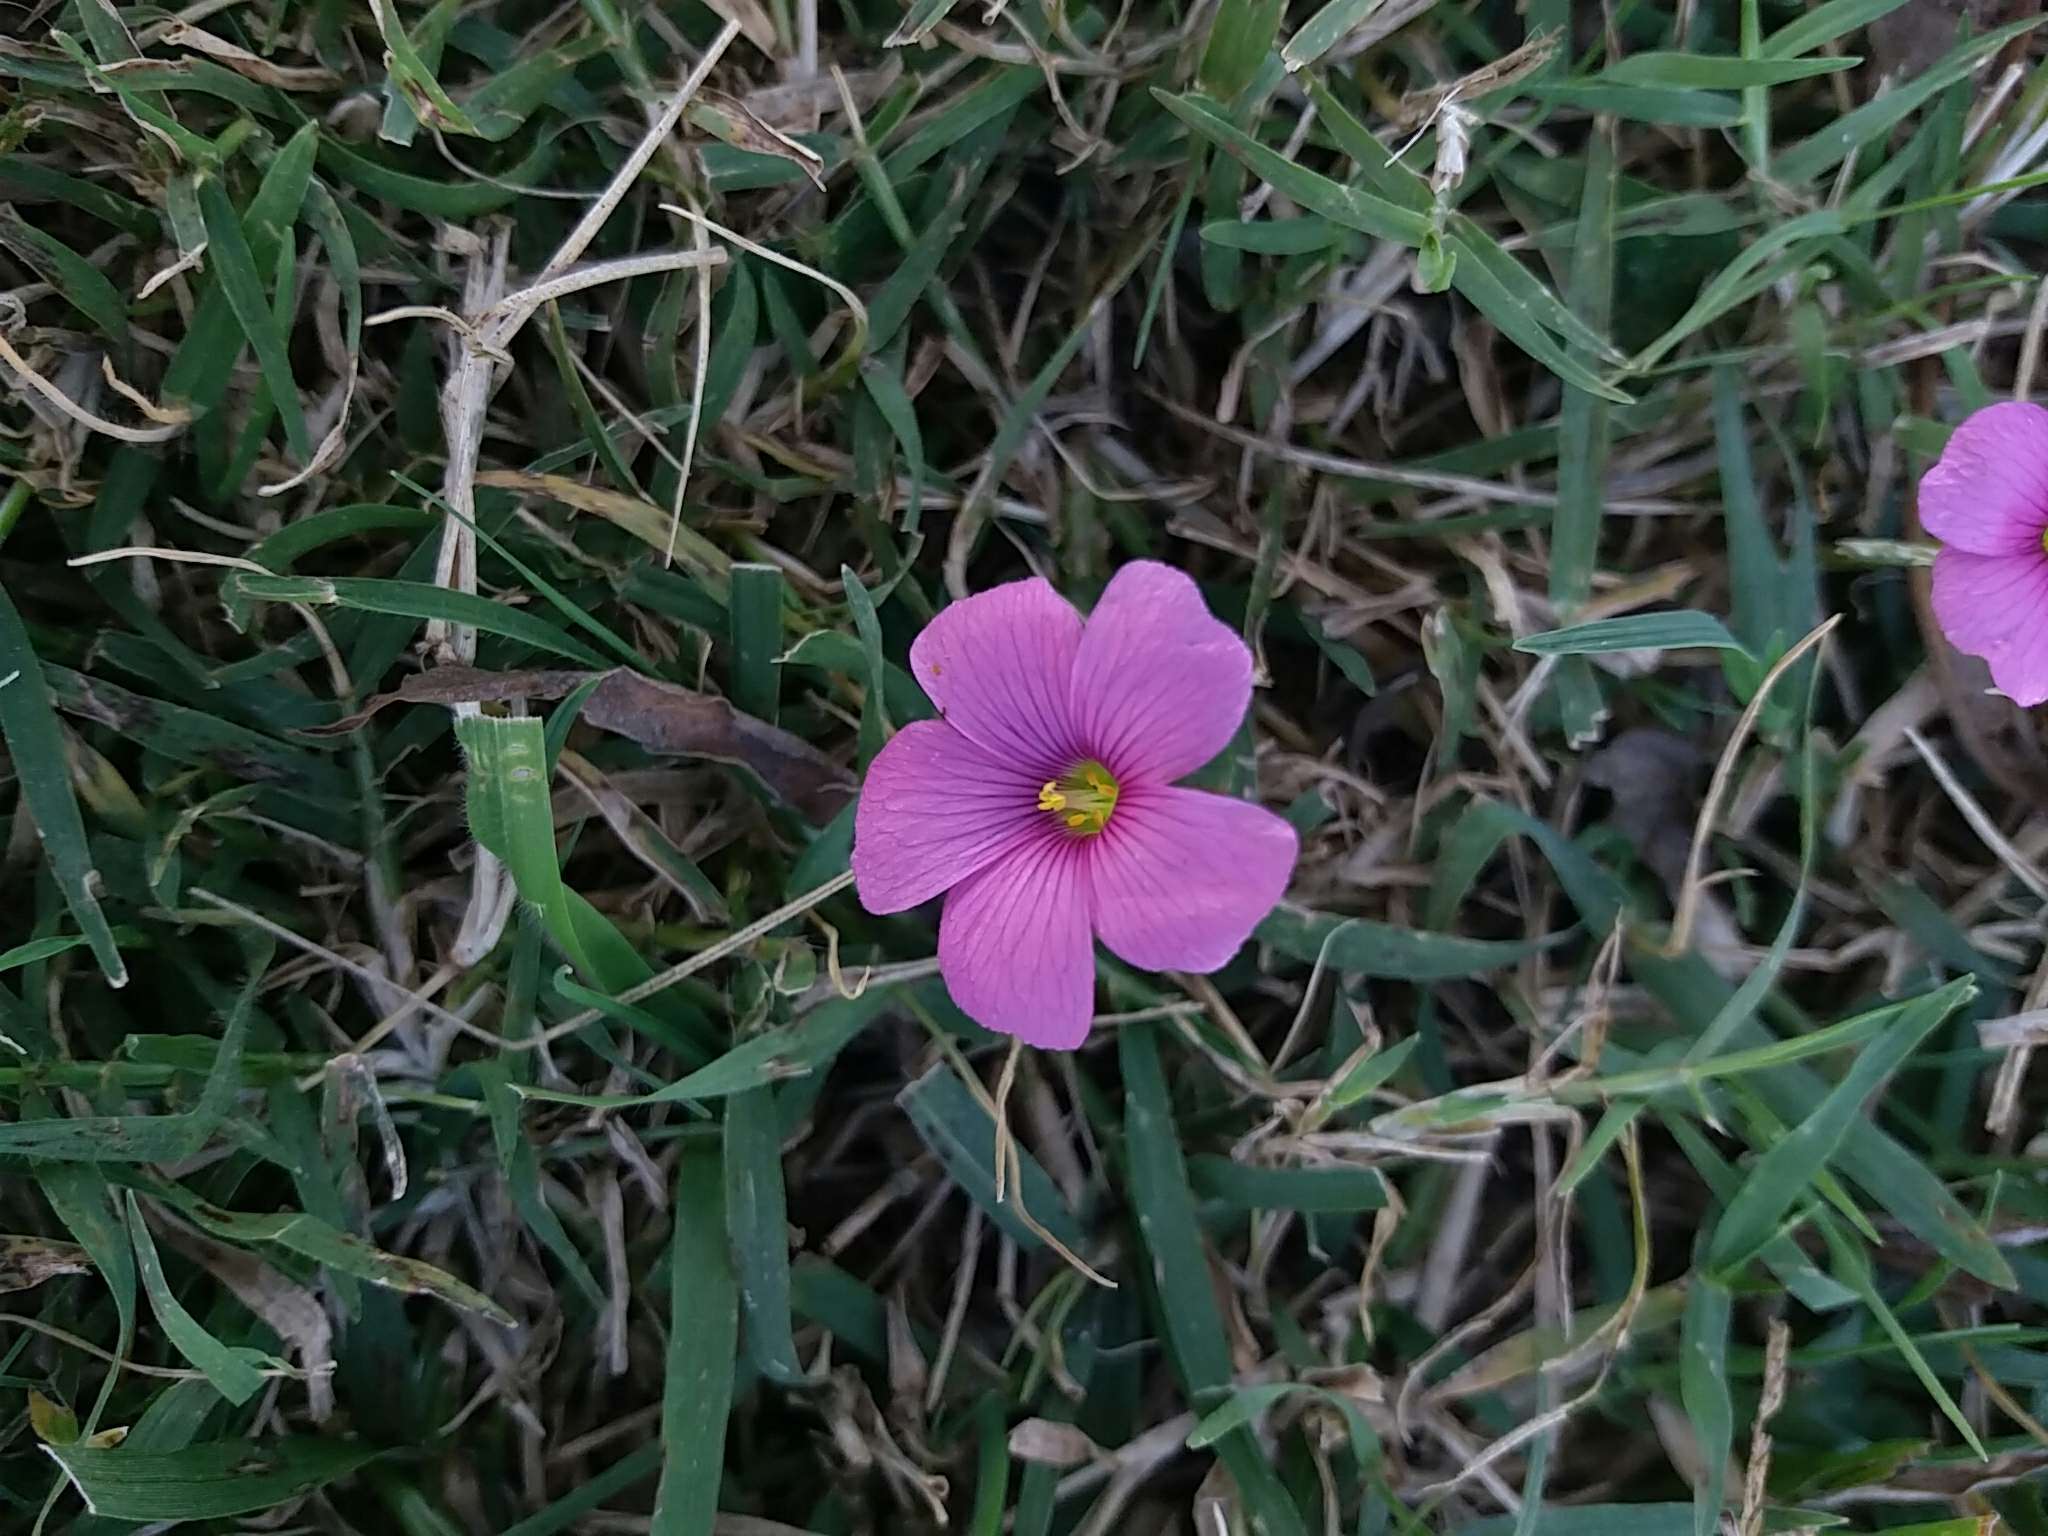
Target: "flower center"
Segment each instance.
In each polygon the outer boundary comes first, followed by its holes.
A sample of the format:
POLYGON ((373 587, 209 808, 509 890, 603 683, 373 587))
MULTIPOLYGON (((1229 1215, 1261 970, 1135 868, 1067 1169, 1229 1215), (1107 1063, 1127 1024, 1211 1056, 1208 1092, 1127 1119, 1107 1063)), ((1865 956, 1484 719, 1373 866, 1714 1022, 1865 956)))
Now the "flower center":
POLYGON ((1116 780, 1100 762, 1088 760, 1078 764, 1059 779, 1046 781, 1038 794, 1037 809, 1056 815, 1070 831, 1085 836, 1097 835, 1103 831, 1117 804, 1119 788, 1116 780))

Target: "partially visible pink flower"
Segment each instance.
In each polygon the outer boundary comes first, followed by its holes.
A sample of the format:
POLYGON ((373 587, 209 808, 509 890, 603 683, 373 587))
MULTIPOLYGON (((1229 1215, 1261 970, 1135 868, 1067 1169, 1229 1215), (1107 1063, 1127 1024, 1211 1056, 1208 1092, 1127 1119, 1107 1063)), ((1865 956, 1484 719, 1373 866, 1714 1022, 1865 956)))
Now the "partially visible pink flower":
POLYGON ((939 929, 939 968, 957 1005, 985 1026, 1043 1048, 1072 1049, 1084 1039, 1094 1007, 1093 937, 1132 966, 1210 972, 1226 964, 1283 894, 1299 849, 1286 820, 1244 800, 1172 786, 1216 755, 1235 734, 1250 701, 1252 660, 1240 638, 1210 615, 1190 578, 1158 562, 1134 562, 1118 571, 1087 621, 1042 578, 1003 585, 947 607, 911 645, 912 670, 943 718, 906 725, 873 761, 857 808, 852 863, 858 894, 870 912, 896 913, 948 892, 939 929))
POLYGON ((1934 613, 1944 633, 1958 649, 1987 660, 1995 686, 2023 707, 2048 702, 2048 541, 2048 410, 2025 402, 2005 402, 1977 411, 1956 428, 1938 462, 1922 479, 1918 504, 1923 528, 1944 545, 1935 560, 1932 594, 1934 613))

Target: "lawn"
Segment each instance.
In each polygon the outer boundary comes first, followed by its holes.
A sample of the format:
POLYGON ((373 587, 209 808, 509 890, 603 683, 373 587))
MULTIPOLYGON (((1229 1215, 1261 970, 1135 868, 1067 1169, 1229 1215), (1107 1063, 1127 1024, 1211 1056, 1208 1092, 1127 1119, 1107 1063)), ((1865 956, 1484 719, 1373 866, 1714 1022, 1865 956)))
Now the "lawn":
POLYGON ((2026 0, 1080 0, 196 0, 0 0, 0 806, 10 806, 0 931, 0 1532, 306 1531, 438 1536, 1741 1536, 1803 1531, 2048 1536, 2048 1097, 2028 1062, 2048 1037, 2048 740, 2023 666, 2048 617, 1993 573, 1960 587, 1978 520, 2017 517, 2016 569, 2047 593, 2048 415, 2005 403, 2048 391, 2048 47, 2026 0))

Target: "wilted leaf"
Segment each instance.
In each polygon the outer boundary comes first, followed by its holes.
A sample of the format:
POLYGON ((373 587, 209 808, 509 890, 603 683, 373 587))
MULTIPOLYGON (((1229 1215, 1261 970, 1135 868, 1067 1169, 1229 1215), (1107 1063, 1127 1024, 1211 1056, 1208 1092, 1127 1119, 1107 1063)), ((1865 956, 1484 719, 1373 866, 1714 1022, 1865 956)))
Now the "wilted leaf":
POLYGON ((727 700, 620 669, 606 674, 557 670, 494 673, 448 665, 406 678, 398 690, 374 697, 356 715, 306 734, 330 735, 351 733, 378 711, 397 702, 441 704, 560 698, 595 676, 602 679, 585 700, 578 717, 583 723, 627 737, 651 752, 708 759, 743 766, 815 824, 824 825, 841 810, 856 788, 851 773, 794 735, 735 710, 727 700))
POLYGON ((749 153, 769 156, 796 165, 819 190, 824 190, 824 159, 818 152, 760 118, 744 102, 720 92, 701 91, 687 113, 689 120, 708 134, 733 147, 749 153))
POLYGON ((0 1235, 0 1293, 30 1289, 55 1276, 90 1273, 92 1265, 85 1249, 77 1244, 24 1235, 0 1235))
POLYGON ((338 76, 324 68, 282 66, 192 25, 177 20, 162 34, 161 41, 165 46, 186 48, 211 56, 246 78, 284 91, 307 91, 327 89, 339 83, 338 76))
POLYGON ((70 1445, 78 1439, 79 1427, 76 1415, 71 1409, 52 1400, 39 1391, 31 1389, 28 1395, 28 1408, 31 1427, 38 1438, 48 1445, 70 1445))
POLYGON ((1080 1466, 1101 1459, 1105 1453, 1090 1437, 1074 1425, 1035 1417, 1019 1422, 1009 1431, 1008 1448, 1011 1456, 1021 1461, 1060 1468, 1080 1466))

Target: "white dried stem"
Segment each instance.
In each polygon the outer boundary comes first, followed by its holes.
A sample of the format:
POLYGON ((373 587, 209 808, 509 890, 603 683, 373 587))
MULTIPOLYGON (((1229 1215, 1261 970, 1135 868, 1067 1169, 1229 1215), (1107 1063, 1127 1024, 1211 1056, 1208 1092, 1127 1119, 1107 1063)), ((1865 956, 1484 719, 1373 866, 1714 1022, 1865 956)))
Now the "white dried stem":
POLYGON ((147 444, 165 441, 184 430, 184 423, 177 422, 146 428, 128 427, 106 420, 84 407, 39 373, 0 334, 0 360, 30 388, 63 415, 92 431, 130 444, 147 444))
POLYGON ((543 270, 543 277, 555 276, 575 263, 629 190, 649 160, 673 130, 697 90, 741 30, 737 21, 728 20, 662 113, 655 120, 599 199, 588 209, 543 270))
POLYGON ((717 266, 727 261, 724 251, 713 248, 658 251, 565 269, 501 299, 490 312, 479 318, 479 345, 500 351, 541 306, 580 291, 607 283, 677 270, 717 266))

